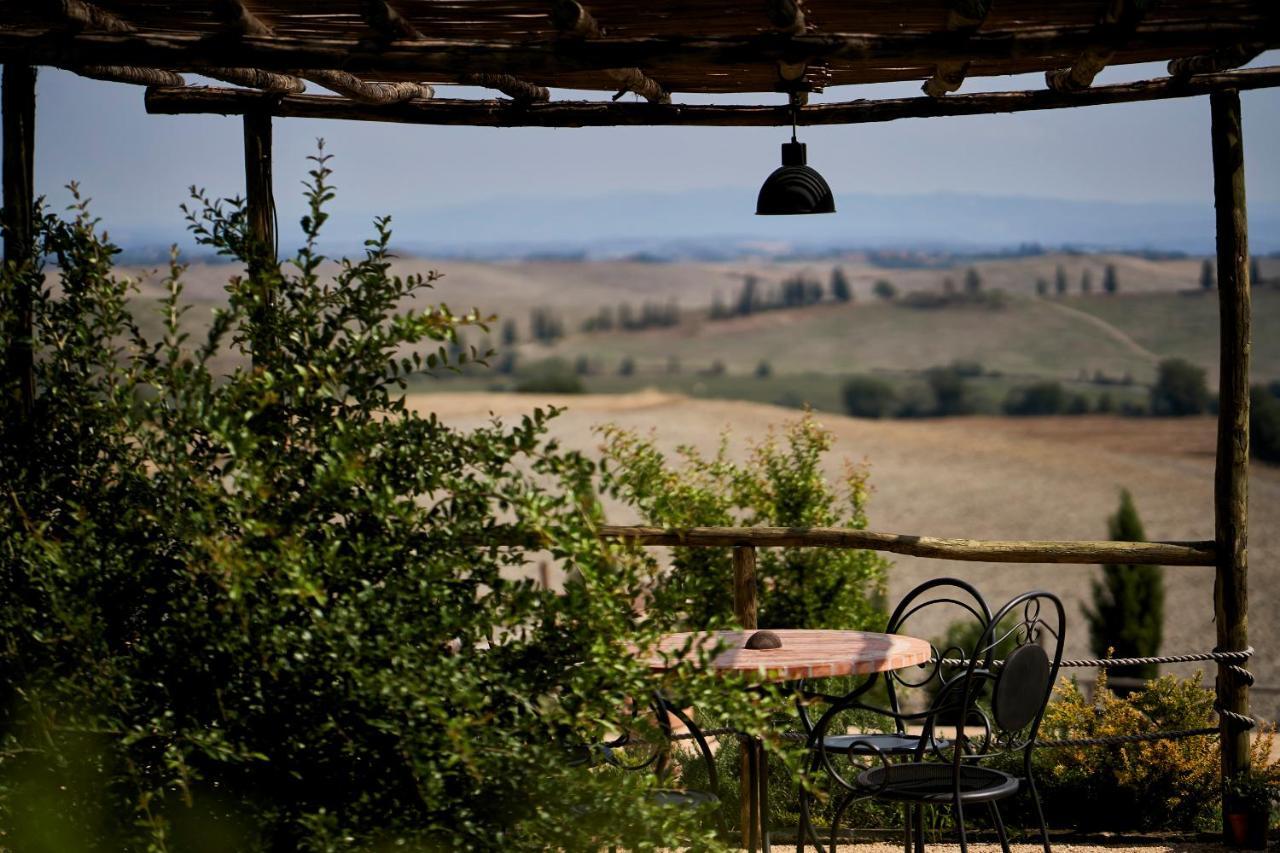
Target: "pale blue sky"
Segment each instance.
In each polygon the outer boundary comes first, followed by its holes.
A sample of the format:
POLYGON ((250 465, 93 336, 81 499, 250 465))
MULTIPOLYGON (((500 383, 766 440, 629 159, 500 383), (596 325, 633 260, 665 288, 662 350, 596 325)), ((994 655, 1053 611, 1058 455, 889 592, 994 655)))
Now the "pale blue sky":
MULTIPOLYGON (((297 192, 317 137, 324 137, 335 162, 341 205, 351 214, 405 213, 487 200, 537 216, 537 199, 756 186, 774 165, 785 130, 768 128, 628 128, 538 129, 451 128, 287 119, 276 121, 276 190, 283 228, 297 218, 297 192)), ((992 116, 912 120, 881 124, 801 129, 812 160, 837 193, 912 194, 944 192, 1034 196, 1079 200, 1207 202, 1212 199, 1207 98, 992 116)), ((60 203, 66 196, 57 189, 74 178, 95 201, 95 210, 120 234, 175 241, 183 234, 176 210, 193 182, 223 196, 242 192, 241 124, 234 116, 146 116, 140 88, 83 79, 48 68, 40 75, 37 123, 37 191, 60 203)), ((1255 202, 1280 202, 1280 90, 1243 93, 1249 198, 1255 202)), ((917 95, 916 84, 830 89, 826 99, 917 95)), ((1044 86, 1040 76, 970 80, 963 91, 1044 86)), ((1161 75, 1161 65, 1108 69, 1101 82, 1161 75)), ((626 211, 619 205, 618 231, 627 231, 626 211)), ((1275 64, 1280 52, 1273 52, 1253 64, 1275 64)), ((769 101, 779 94, 727 99, 769 101)), ((716 223, 712 233, 732 230, 733 223, 716 223)), ((498 233, 494 239, 520 239, 518 234, 498 233)))

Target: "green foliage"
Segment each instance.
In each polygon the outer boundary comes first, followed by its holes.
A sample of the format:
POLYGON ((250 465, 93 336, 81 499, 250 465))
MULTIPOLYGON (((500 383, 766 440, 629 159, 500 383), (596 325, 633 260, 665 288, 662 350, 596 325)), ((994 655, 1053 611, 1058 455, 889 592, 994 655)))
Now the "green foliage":
POLYGON ((847 302, 851 301, 853 296, 851 287, 843 268, 837 266, 832 269, 830 281, 830 287, 833 299, 839 302, 847 302))
POLYGON ((1202 261, 1200 276, 1200 285, 1201 289, 1206 291, 1213 290, 1216 286, 1216 272, 1212 258, 1207 258, 1202 261))
MULTIPOLYGON (((1210 736, 1098 746, 1041 748, 1034 753, 1034 766, 1049 824, 1084 831, 1206 830, 1215 827, 1220 797, 1218 741, 1210 736)), ((1166 676, 1148 682, 1143 689, 1121 698, 1109 690, 1103 670, 1095 685, 1090 703, 1074 681, 1060 683, 1042 725, 1042 739, 1072 739, 1214 727, 1213 692, 1201 685, 1199 674, 1189 680, 1166 676)), ((1277 764, 1271 756, 1272 732, 1265 732, 1252 744, 1255 771, 1276 780, 1277 764)), ((1008 801, 1017 806, 1022 797, 1008 801)))
POLYGON ((941 417, 970 414, 974 407, 968 397, 964 373, 955 367, 939 367, 928 370, 925 375, 934 400, 933 410, 928 414, 941 417))
MULTIPOLYGON (((729 459, 727 434, 710 459, 688 445, 678 449, 679 465, 673 465, 651 439, 613 426, 603 428, 605 465, 611 492, 635 508, 647 523, 667 527, 757 525, 796 527, 839 526, 862 530, 866 525, 867 477, 865 469, 847 463, 839 488, 827 483, 822 464, 833 443, 833 437, 808 413, 784 426, 781 442, 775 431, 753 448, 747 461, 740 465, 729 459)), ((842 549, 796 548, 762 550, 758 555, 759 625, 763 627, 874 629, 884 624, 883 597, 889 563, 874 552, 842 549)), ((672 568, 654 590, 654 610, 680 614, 687 626, 698 628, 732 619, 732 570, 729 549, 673 548, 672 568)))
POLYGON ((845 409, 848 414, 855 417, 872 418, 880 418, 893 416, 897 403, 897 396, 892 386, 882 380, 868 376, 853 376, 844 383, 842 393, 845 409))
POLYGON ((589 365, 585 363, 580 367, 572 367, 561 359, 549 359, 539 363, 524 373, 514 389, 522 393, 579 394, 584 391, 581 375, 587 372, 589 365))
POLYGON ((1210 397, 1206 383, 1205 370, 1179 358, 1165 359, 1159 363, 1157 380, 1151 391, 1151 413, 1156 416, 1184 416, 1204 413, 1210 409, 1210 397))
POLYGON ((1044 381, 1011 390, 1004 401, 1003 409, 1006 414, 1018 416, 1026 416, 1059 414, 1065 411, 1068 402, 1067 395, 1059 381, 1044 381))
MULTIPOLYGON (((1164 596, 1163 569, 1156 565, 1103 565, 1101 582, 1095 580, 1091 583, 1093 606, 1084 612, 1089 628, 1092 652, 1099 657, 1145 657, 1158 655, 1162 641, 1164 596)), ((1119 509, 1108 519, 1109 539, 1134 542, 1146 541, 1144 529, 1128 489, 1121 491, 1119 509)), ((1129 677, 1153 678, 1157 672, 1156 664, 1113 668, 1114 674, 1129 677)))
POLYGON ((896 286, 890 281, 886 279, 880 279, 875 282, 873 286, 873 294, 880 299, 888 301, 896 298, 898 293, 896 286))
POLYGON ((1250 455, 1264 462, 1280 465, 1280 399, 1266 386, 1256 385, 1251 388, 1250 403, 1250 455))
MULTIPOLYGON (((397 307, 429 288, 434 277, 392 275, 389 220, 379 219, 362 256, 330 263, 316 249, 332 190, 323 156, 311 173, 303 248, 286 263, 228 281, 228 302, 199 341, 183 334, 182 265, 170 264, 160 340, 145 339, 129 309, 135 286, 111 270, 114 253, 82 204, 68 218, 41 215, 38 246, 58 269, 46 284, 36 258, 0 278, 0 325, 13 324, 16 288, 34 285, 37 398, 34 425, 19 431, 11 386, 3 389, 0 524, 0 813, 5 845, 22 850, 149 850, 594 849, 615 842, 633 849, 714 844, 705 828, 644 798, 648 776, 601 773, 565 762, 565 748, 617 730, 629 697, 645 695, 652 679, 627 643, 648 644, 665 625, 658 613, 642 619, 632 607, 653 581, 653 563, 599 541, 592 462, 560 449, 544 435, 553 412, 535 411, 515 424, 456 429, 407 409, 401 392, 408 378, 448 366, 459 327, 484 325, 476 314, 455 315, 444 305, 408 312, 397 307), (533 551, 490 544, 499 532, 544 546, 573 576, 560 596, 522 578, 533 551)), ((188 217, 198 241, 234 259, 262 258, 249 239, 244 205, 197 196, 188 217)), ((740 693, 688 672, 678 687, 709 721, 722 711, 758 730, 761 716, 740 693)))
POLYGON ((1102 286, 1105 293, 1113 295, 1119 292, 1119 286, 1118 277, 1115 265, 1110 263, 1105 266, 1102 286))

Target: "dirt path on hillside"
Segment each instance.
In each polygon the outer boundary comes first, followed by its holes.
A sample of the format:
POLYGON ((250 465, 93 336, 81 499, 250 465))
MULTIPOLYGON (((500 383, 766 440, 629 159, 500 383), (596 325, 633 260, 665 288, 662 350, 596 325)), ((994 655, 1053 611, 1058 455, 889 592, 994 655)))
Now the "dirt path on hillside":
MULTIPOLYGON (((1106 519, 1116 508, 1120 488, 1130 489, 1152 540, 1213 539, 1213 419, 1141 419, 1101 416, 1062 418, 968 418, 878 421, 823 414, 818 417, 836 436, 835 451, 827 463, 828 475, 837 480, 844 458, 867 462, 871 476, 870 528, 884 532, 978 539, 1097 539, 1106 537, 1106 519)), ((711 454, 726 427, 732 430, 731 453, 742 459, 751 442, 798 415, 795 411, 738 401, 690 399, 654 391, 632 395, 542 397, 537 395, 471 394, 415 394, 410 403, 458 426, 482 424, 493 414, 510 419, 548 402, 568 407, 551 428, 565 446, 595 453, 599 440, 593 428, 607 422, 653 434, 666 452, 686 443, 711 454)), ((1274 720, 1280 713, 1280 566, 1280 469, 1260 466, 1251 471, 1250 578, 1250 641, 1259 654, 1250 665, 1262 689, 1254 694, 1254 711, 1274 720)), ((950 575, 970 580, 995 602, 1037 586, 1062 595, 1070 613, 1067 657, 1092 657, 1081 613, 1098 569, 1092 566, 962 563, 895 556, 888 590, 892 601, 927 578, 950 575)), ((1207 567, 1169 567, 1165 569, 1166 623, 1162 652, 1173 654, 1212 649, 1216 642, 1212 602, 1214 571, 1207 567)), ((639 521, 626 506, 608 505, 609 518, 619 524, 639 521)), ((1183 675, 1208 668, 1189 663, 1168 669, 1183 675)))
POLYGON ((1053 309, 1090 324, 1097 328, 1137 355, 1155 362, 1159 361, 1160 357, 1144 347, 1122 330, 1100 318, 1087 312, 1060 303, 1052 300, 1045 299, 1041 302, 1053 309))

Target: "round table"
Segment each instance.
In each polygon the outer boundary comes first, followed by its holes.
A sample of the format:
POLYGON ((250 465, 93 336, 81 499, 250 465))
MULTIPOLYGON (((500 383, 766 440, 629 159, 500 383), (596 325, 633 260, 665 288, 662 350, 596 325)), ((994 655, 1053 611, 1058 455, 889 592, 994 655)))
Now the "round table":
MULTIPOLYGON (((666 635, 644 655, 649 668, 656 672, 666 672, 686 662, 697 663, 706 651, 722 648, 706 665, 722 675, 741 677, 752 682, 781 682, 854 675, 865 675, 910 667, 930 660, 933 653, 929 642, 909 636, 859 631, 792 629, 776 629, 771 631, 782 643, 778 649, 746 649, 746 641, 758 631, 683 632, 666 635)), ((767 814, 767 769, 760 739, 744 737, 744 782, 747 804, 745 843, 748 850, 770 850, 767 822, 759 817, 767 814)))

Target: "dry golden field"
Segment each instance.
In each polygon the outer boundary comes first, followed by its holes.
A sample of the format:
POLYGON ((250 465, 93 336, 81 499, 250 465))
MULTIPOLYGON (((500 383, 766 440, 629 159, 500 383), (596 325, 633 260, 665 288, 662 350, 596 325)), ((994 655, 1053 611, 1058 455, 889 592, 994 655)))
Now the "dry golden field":
MULTIPOLYGON (((1212 490, 1214 423, 1211 418, 1141 419, 1100 416, 1061 418, 963 418, 903 421, 864 420, 824 414, 819 418, 837 437, 836 452, 829 463, 834 477, 842 457, 866 461, 871 471, 870 527, 880 531, 977 538, 1085 539, 1106 537, 1105 517, 1114 510, 1120 487, 1131 489, 1151 539, 1212 539, 1212 490)), ((494 413, 507 419, 551 401, 569 408, 554 424, 553 433, 569 446, 593 451, 597 443, 592 427, 609 422, 654 433, 665 449, 688 443, 710 451, 722 430, 732 429, 734 453, 797 413, 769 406, 733 401, 696 400, 648 391, 642 394, 545 398, 534 395, 466 394, 413 395, 411 404, 457 425, 478 424, 494 413)), ((1067 655, 1090 656, 1080 607, 1088 598, 1093 567, 962 563, 894 556, 889 595, 893 600, 924 579, 946 573, 973 581, 990 598, 998 601, 1035 586, 1063 595, 1071 619, 1067 655)), ((1277 559, 1280 555, 1280 469, 1256 466, 1251 476, 1251 643, 1260 651, 1251 666, 1263 690, 1280 688, 1280 632, 1277 628, 1277 559)), ((1166 568, 1167 601, 1164 652, 1178 653, 1211 649, 1215 643, 1212 602, 1213 570, 1201 567, 1166 568)), ((1274 720, 1280 711, 1280 692, 1255 693, 1255 709, 1274 720)), ((611 506, 612 519, 624 523, 637 520, 611 506)), ((1182 665, 1169 670, 1189 675, 1197 665, 1182 665)))

